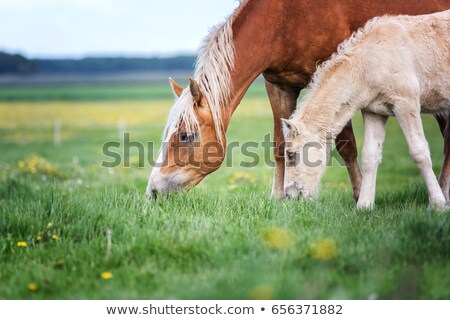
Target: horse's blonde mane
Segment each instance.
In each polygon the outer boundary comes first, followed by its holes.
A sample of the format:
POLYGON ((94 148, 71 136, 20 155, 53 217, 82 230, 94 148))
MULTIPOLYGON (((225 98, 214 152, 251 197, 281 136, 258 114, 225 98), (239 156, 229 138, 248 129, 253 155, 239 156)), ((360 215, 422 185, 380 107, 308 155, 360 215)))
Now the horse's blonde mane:
MULTIPOLYGON (((232 27, 234 18, 242 9, 246 5, 249 0, 240 1, 239 7, 222 23, 212 28, 211 32, 203 39, 198 55, 196 64, 195 79, 198 83, 201 90, 208 102, 215 126, 216 135, 220 143, 223 141, 223 132, 222 107, 230 103, 232 87, 230 72, 234 67, 235 49, 233 39, 233 31, 232 27)), ((176 132, 180 123, 184 123, 187 131, 194 132, 199 131, 199 123, 194 108, 189 90, 185 90, 177 100, 169 115, 169 118, 164 133, 164 138, 167 142, 172 135, 176 132)))
POLYGON ((234 48, 232 23, 234 19, 230 18, 223 24, 215 27, 203 41, 196 65, 195 79, 197 80, 202 91, 208 101, 209 107, 211 111, 215 127, 217 137, 221 142, 223 129, 222 116, 222 107, 229 103, 232 86, 230 72, 234 67, 234 48))

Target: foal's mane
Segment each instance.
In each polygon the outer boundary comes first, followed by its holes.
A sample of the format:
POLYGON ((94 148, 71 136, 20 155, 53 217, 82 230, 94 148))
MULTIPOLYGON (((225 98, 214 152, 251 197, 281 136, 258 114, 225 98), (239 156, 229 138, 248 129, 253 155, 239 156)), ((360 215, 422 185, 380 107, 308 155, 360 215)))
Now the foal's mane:
MULTIPOLYGON (((352 33, 350 37, 339 45, 336 52, 326 61, 319 65, 308 86, 309 91, 302 100, 293 114, 290 118, 296 118, 301 114, 301 110, 306 106, 315 95, 316 92, 321 89, 325 83, 334 73, 337 68, 347 62, 361 46, 369 34, 378 26, 384 22, 390 20, 393 16, 385 15, 386 16, 376 17, 371 19, 362 27, 352 33)), ((400 16, 396 16, 397 19, 400 16)))
POLYGON ((315 72, 309 85, 309 89, 313 89, 318 86, 320 86, 322 81, 327 78, 334 69, 338 66, 347 61, 350 56, 356 51, 363 42, 368 34, 373 30, 381 23, 388 20, 393 17, 385 15, 386 16, 377 17, 373 18, 367 22, 364 26, 353 32, 349 38, 338 45, 337 51, 326 61, 320 64, 315 72))
MULTIPOLYGON (((224 22, 213 27, 209 34, 203 40, 198 55, 196 65, 195 78, 199 85, 201 90, 208 102, 215 126, 216 135, 219 141, 222 142, 223 134, 222 107, 227 105, 230 101, 232 88, 230 72, 234 67, 235 49, 233 39, 233 31, 232 27, 235 16, 238 15, 249 0, 240 1, 239 6, 224 22)), ((168 141, 172 135, 176 132, 180 123, 184 123, 188 132, 195 132, 199 130, 199 123, 194 108, 189 90, 185 90, 177 100, 169 115, 169 119, 164 132, 164 140, 168 141)))

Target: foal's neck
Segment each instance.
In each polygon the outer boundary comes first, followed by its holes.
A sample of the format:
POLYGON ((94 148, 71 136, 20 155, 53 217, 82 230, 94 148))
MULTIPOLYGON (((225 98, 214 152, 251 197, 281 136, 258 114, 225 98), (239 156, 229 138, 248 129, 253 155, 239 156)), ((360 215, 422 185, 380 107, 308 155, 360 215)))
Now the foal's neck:
POLYGON ((329 77, 313 87, 299 106, 299 115, 295 116, 302 124, 315 131, 325 138, 327 134, 331 134, 334 140, 351 119, 357 110, 359 110, 369 98, 361 90, 360 81, 344 70, 339 70, 329 77))

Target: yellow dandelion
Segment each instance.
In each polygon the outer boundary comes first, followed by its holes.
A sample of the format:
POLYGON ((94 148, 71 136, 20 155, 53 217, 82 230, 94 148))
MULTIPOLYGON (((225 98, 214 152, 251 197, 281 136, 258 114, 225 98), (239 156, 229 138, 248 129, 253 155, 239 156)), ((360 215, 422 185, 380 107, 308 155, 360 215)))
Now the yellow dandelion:
POLYGON ((330 260, 336 257, 337 255, 337 246, 334 240, 328 239, 320 239, 316 241, 310 246, 309 253, 312 258, 317 260, 326 261, 330 260))
POLYGON ((27 243, 24 241, 19 241, 17 244, 18 247, 27 247, 27 243))
POLYGON ((237 185, 231 185, 230 188, 231 190, 235 190, 239 188, 238 187, 237 185))
POLYGON ((27 287, 29 291, 30 291, 34 292, 38 290, 38 286, 34 283, 29 283, 27 287))
POLYGON ((37 241, 41 241, 42 239, 42 238, 39 234, 36 238, 37 241))
POLYGON ((239 179, 244 177, 244 174, 242 172, 238 172, 234 174, 234 178, 239 179))
POLYGON ((101 275, 102 279, 107 280, 109 280, 113 278, 113 277, 112 273, 108 272, 103 272, 101 275))
POLYGON ((261 285, 252 289, 250 293, 250 299, 255 300, 272 300, 274 297, 274 290, 269 286, 265 285, 261 285))
POLYGON ((243 176, 243 178, 248 179, 249 179, 253 176, 249 173, 244 173, 243 176))
POLYGON ((46 160, 36 155, 31 155, 24 160, 18 162, 18 165, 21 170, 26 173, 36 174, 39 173, 46 173, 54 176, 58 174, 57 168, 52 165, 46 160))
POLYGON ((227 180, 228 184, 234 184, 235 183, 235 179, 234 178, 230 178, 227 180))
POLYGON ((49 222, 47 226, 49 228, 53 227, 53 223, 51 222, 49 222))
POLYGON ((55 234, 53 234, 52 237, 53 240, 58 240, 58 236, 55 234))
POLYGON ((19 161, 18 163, 18 167, 22 170, 24 170, 26 166, 24 161, 19 161))
POLYGON ((266 230, 264 234, 264 239, 265 243, 269 248, 276 249, 286 249, 290 247, 294 244, 294 236, 290 230, 281 228, 272 228, 267 230, 266 230))

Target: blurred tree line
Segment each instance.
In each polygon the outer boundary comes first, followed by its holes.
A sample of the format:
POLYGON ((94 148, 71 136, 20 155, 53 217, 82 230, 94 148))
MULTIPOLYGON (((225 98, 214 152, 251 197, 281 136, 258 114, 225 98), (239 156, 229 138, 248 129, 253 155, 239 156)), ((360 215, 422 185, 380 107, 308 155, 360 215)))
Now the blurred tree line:
POLYGON ((30 59, 18 54, 9 54, 4 52, 0 52, 0 74, 20 74, 43 73, 95 73, 136 72, 134 71, 145 72, 169 71, 173 70, 182 71, 189 71, 193 70, 196 58, 195 56, 182 56, 166 58, 102 58, 102 57, 78 59, 30 59))
POLYGON ((0 52, 0 74, 6 74, 27 73, 31 73, 36 72, 37 68, 36 64, 34 61, 26 59, 26 58, 20 55, 16 54, 13 55, 2 52, 0 52))

